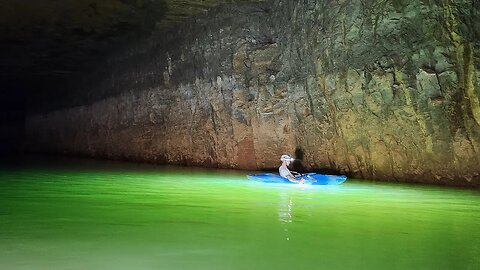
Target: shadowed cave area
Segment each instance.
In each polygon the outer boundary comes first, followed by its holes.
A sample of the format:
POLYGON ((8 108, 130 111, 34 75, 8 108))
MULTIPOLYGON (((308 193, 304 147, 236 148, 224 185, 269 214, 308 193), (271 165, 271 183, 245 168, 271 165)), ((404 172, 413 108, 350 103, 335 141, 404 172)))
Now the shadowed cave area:
POLYGON ((277 167, 279 156, 286 153, 300 156, 294 166, 306 171, 340 173, 356 178, 475 187, 480 186, 480 51, 479 24, 480 4, 476 1, 382 1, 378 0, 334 1, 180 1, 173 0, 45 1, 23 0, 19 1, 0 1, 0 65, 2 125, 1 150, 6 161, 25 153, 68 155, 150 163, 250 170, 264 170, 277 167))

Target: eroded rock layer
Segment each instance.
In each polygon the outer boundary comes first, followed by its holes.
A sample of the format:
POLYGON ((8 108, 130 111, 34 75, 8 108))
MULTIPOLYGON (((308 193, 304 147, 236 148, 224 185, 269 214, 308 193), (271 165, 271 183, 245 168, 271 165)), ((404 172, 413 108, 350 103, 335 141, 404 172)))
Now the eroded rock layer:
POLYGON ((330 168, 343 172, 355 177, 402 181, 478 186, 480 182, 480 4, 475 0, 453 1, 325 1, 275 1, 271 3, 230 5, 211 10, 208 14, 193 19, 174 33, 159 33, 110 57, 109 62, 75 82, 69 91, 72 95, 53 111, 43 111, 27 118, 27 148, 33 150, 162 163, 248 169, 272 168, 279 165, 278 157, 284 153, 301 153, 304 169, 330 168))

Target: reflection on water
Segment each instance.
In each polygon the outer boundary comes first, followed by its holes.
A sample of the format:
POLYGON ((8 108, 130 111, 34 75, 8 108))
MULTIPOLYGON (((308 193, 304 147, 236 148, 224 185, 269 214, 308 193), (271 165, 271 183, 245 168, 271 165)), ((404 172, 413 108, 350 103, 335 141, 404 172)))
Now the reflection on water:
POLYGON ((7 269, 450 269, 480 269, 480 207, 480 195, 478 191, 432 187, 356 182, 351 180, 337 187, 266 184, 248 181, 243 172, 215 171, 109 162, 73 160, 61 162, 55 161, 45 164, 0 170, 0 269, 7 269))
POLYGON ((287 241, 291 239, 290 238, 288 230, 288 224, 293 222, 292 221, 292 211, 293 203, 292 198, 285 194, 282 194, 281 193, 279 203, 280 201, 278 213, 279 215, 279 221, 283 224, 285 233, 285 238, 287 241))

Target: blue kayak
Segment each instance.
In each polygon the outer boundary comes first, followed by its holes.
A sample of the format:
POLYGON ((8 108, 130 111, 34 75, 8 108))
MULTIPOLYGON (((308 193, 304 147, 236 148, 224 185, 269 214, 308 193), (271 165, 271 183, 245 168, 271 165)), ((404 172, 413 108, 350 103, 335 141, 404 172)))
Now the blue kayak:
MULTIPOLYGON (((315 173, 308 173, 301 176, 295 178, 299 180, 303 177, 305 181, 304 184, 315 185, 338 185, 346 181, 347 177, 343 175, 327 175, 315 173)), ((281 175, 270 173, 261 173, 259 174, 248 174, 246 178, 259 182, 270 183, 298 184, 287 180, 289 179, 279 176, 281 175)))

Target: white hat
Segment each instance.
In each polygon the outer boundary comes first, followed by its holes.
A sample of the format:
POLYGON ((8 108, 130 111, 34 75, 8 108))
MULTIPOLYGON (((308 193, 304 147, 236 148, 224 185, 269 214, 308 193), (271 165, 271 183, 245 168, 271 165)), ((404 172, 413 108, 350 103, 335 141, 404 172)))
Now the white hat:
POLYGON ((293 158, 288 155, 282 155, 280 159, 282 162, 293 162, 294 160, 293 158))

